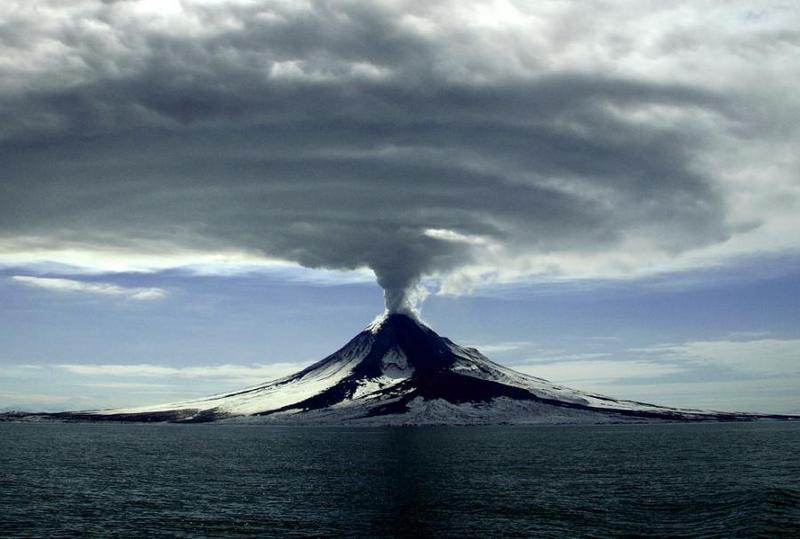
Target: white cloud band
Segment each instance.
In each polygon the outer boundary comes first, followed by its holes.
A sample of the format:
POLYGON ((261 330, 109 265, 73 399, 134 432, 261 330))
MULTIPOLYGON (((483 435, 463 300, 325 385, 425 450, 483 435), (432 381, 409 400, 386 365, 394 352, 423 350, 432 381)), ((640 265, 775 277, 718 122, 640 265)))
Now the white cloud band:
POLYGON ((60 364, 55 366, 76 375, 113 377, 168 378, 195 379, 205 378, 214 379, 272 380, 298 371, 307 365, 298 363, 281 362, 283 363, 245 365, 227 364, 204 366, 195 366, 175 367, 151 364, 60 364))
POLYGON ((113 296, 142 301, 157 300, 163 298, 166 294, 165 289, 150 287, 125 287, 111 283, 82 281, 60 278, 49 278, 30 276, 18 276, 10 277, 13 281, 29 287, 39 288, 58 292, 81 293, 108 296, 113 296))

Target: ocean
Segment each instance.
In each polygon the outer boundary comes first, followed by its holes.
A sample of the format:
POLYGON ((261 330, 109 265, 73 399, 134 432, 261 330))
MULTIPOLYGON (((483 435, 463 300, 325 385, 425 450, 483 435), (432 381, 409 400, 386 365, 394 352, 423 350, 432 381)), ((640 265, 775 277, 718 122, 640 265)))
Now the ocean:
POLYGON ((800 423, 761 422, 578 426, 404 427, 397 428, 295 427, 227 425, 0 423, 0 537, 446 537, 450 538, 667 536, 672 537, 800 537, 800 423))

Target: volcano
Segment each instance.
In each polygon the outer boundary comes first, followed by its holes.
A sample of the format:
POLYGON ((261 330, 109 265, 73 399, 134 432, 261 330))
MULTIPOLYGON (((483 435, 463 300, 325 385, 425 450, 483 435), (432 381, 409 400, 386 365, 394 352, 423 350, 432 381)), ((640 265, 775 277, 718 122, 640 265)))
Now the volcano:
POLYGON ((640 421, 744 420, 788 417, 670 408, 578 391, 509 369, 490 360, 474 348, 463 347, 438 334, 414 317, 403 314, 386 314, 375 321, 336 352, 295 374, 250 388, 200 399, 137 408, 43 414, 37 415, 64 420, 155 422, 189 422, 238 421, 270 423, 396 425, 417 424, 572 423, 594 423, 640 421))

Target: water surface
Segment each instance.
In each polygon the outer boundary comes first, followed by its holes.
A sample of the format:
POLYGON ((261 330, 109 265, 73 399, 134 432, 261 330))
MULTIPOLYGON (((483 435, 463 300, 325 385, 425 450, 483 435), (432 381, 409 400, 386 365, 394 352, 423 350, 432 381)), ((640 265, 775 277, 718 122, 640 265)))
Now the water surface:
POLYGON ((743 537, 800 535, 800 423, 768 423, 517 427, 309 428, 235 425, 0 424, 0 537, 114 536, 118 537, 543 537, 644 535, 659 536, 743 537))

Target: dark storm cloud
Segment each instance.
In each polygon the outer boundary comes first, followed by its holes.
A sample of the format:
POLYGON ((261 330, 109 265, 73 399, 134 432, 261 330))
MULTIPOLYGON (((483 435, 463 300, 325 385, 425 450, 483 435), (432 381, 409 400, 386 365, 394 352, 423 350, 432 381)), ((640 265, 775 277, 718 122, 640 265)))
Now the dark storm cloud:
MULTIPOLYGON (((162 24, 135 12, 138 2, 83 3, 71 21, 42 25, 30 19, 0 26, 0 42, 18 58, 7 71, 20 79, 5 86, 0 103, 0 231, 2 237, 137 249, 155 245, 210 250, 233 246, 317 268, 373 268, 392 308, 401 306, 404 292, 425 274, 442 274, 484 259, 491 262, 541 253, 603 252, 634 240, 654 251, 676 253, 725 240, 733 233, 719 179, 701 162, 715 142, 707 123, 693 122, 694 117, 737 120, 739 98, 703 85, 573 68, 570 64, 544 69, 555 42, 537 48, 509 37, 499 57, 496 43, 481 44, 487 34, 450 25, 446 15, 410 4, 312 3, 184 4, 185 10, 162 24), (635 111, 671 110, 679 119, 641 121, 635 111), (18 33, 34 27, 43 35, 26 42, 18 33), (420 31, 419 20, 436 22, 436 30, 420 31), (52 57, 38 50, 49 43, 52 57)), ((52 17, 57 4, 49 4, 43 18, 52 17)))

